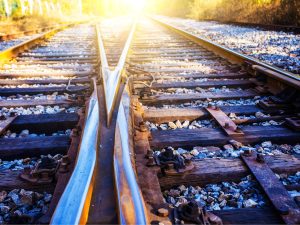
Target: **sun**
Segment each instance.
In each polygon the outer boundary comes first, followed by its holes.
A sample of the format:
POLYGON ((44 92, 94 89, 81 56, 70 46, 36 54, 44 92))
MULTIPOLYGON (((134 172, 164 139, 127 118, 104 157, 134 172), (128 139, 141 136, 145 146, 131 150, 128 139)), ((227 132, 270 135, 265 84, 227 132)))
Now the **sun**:
POLYGON ((147 0, 101 0, 102 4, 101 5, 101 11, 103 11, 105 15, 109 15, 112 16, 128 14, 133 16, 140 15, 145 12, 146 8, 146 6, 148 6, 149 1, 147 0))
POLYGON ((124 1, 127 6, 128 4, 128 9, 129 7, 131 12, 132 11, 134 13, 141 13, 144 9, 146 5, 146 0, 122 0, 124 1))

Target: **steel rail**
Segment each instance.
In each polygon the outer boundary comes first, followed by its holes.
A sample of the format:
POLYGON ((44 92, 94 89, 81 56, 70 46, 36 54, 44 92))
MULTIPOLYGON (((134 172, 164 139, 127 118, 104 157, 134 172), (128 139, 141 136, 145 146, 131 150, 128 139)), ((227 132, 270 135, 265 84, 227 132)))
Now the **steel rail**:
POLYGON ((92 179, 96 163, 96 153, 98 140, 99 124, 99 104, 97 92, 96 80, 94 78, 94 91, 90 99, 88 106, 88 110, 85 122, 85 128, 84 128, 78 154, 77 161, 70 179, 61 197, 53 215, 50 224, 57 225, 76 224, 85 223, 86 219, 85 210, 85 206, 89 208, 89 198, 93 184, 92 179))
MULTIPOLYGON (((86 221, 85 207, 89 204, 89 196, 92 190, 93 184, 93 175, 96 162, 96 154, 99 124, 99 104, 97 90, 96 79, 93 78, 94 91, 91 96, 88 105, 88 109, 86 114, 85 127, 82 133, 80 145, 76 163, 71 177, 62 195, 51 219, 51 224, 78 224, 86 221)), ((77 23, 67 24, 43 33, 36 37, 7 49, 0 52, 0 65, 9 61, 14 57, 28 49, 29 49, 50 38, 58 32, 71 26, 82 23, 81 21, 77 23)))
POLYGON ((241 65, 251 65, 252 69, 263 74, 299 89, 300 89, 300 76, 281 69, 277 67, 261 61, 252 57, 248 56, 225 47, 211 41, 205 38, 194 35, 187 31, 181 29, 176 26, 172 25, 169 23, 161 20, 152 16, 149 16, 152 20, 167 28, 176 32, 194 42, 199 44, 204 47, 227 59, 234 63, 237 63, 241 65))
MULTIPOLYGON (((136 179, 136 177, 130 157, 129 127, 125 113, 123 102, 125 97, 123 93, 118 111, 118 114, 116 126, 115 143, 114 150, 114 170, 115 186, 117 194, 118 213, 119 223, 122 224, 148 224, 144 201, 136 179)), ((122 74, 125 73, 124 68, 135 30, 136 26, 136 20, 134 22, 117 65, 114 70, 110 70, 106 57, 104 46, 101 36, 99 27, 97 27, 97 33, 101 59, 102 61, 102 77, 105 94, 108 127, 111 120, 112 113, 115 111, 114 107, 117 96, 119 93, 119 87, 122 79, 122 74)), ((131 103, 127 101, 127 107, 131 103)))
POLYGON ((106 56, 106 53, 101 35, 99 25, 97 25, 97 34, 98 44, 100 51, 101 65, 101 69, 103 82, 105 97, 105 104, 107 115, 107 124, 109 127, 111 120, 112 114, 114 110, 114 107, 122 76, 122 74, 127 56, 132 40, 133 36, 136 26, 136 21, 134 21, 128 37, 120 57, 117 66, 113 70, 109 67, 106 56))
MULTIPOLYGON (((51 224, 85 224, 87 215, 84 210, 89 207, 91 194, 93 187, 93 177, 96 161, 97 140, 100 122, 99 119, 99 101, 97 101, 97 94, 94 92, 89 103, 89 108, 85 127, 75 168, 64 192, 60 199, 55 211, 51 220, 51 224)), ((145 212, 145 205, 135 177, 134 170, 130 158, 130 154, 128 126, 124 110, 123 104, 121 104, 118 112, 116 141, 120 144, 115 144, 114 161, 114 171, 118 209, 119 221, 122 224, 147 224, 147 219, 145 212)), ((106 100, 111 104, 106 106, 107 114, 114 112, 114 102, 118 94, 121 81, 121 76, 124 71, 125 62, 128 53, 135 28, 135 23, 134 23, 118 63, 115 70, 111 71, 108 65, 105 51, 99 27, 100 26, 96 26, 96 30, 98 43, 98 50, 100 55, 101 63, 100 73, 102 73, 102 84, 105 89, 106 100)), ((96 90, 95 79, 94 84, 96 90)))
MULTIPOLYGON (((148 222, 145 204, 138 184, 136 180, 136 175, 133 168, 130 154, 131 150, 129 130, 128 121, 129 118, 126 115, 125 108, 123 104, 124 98, 124 93, 121 101, 118 113, 117 124, 115 138, 114 163, 115 179, 115 183, 118 197, 119 219, 120 224, 149 224, 148 222)), ((126 106, 129 106, 130 101, 126 101, 126 106)))
POLYGON ((99 112, 100 102, 98 98, 97 85, 96 77, 93 78, 93 84, 94 90, 90 98, 88 105, 88 109, 86 113, 85 124, 82 134, 76 163, 73 172, 52 216, 50 224, 56 225, 61 224, 61 225, 70 224, 85 224, 87 220, 87 212, 90 205, 90 200, 93 187, 93 176, 96 164, 97 155, 98 139, 99 127, 100 121, 99 112))

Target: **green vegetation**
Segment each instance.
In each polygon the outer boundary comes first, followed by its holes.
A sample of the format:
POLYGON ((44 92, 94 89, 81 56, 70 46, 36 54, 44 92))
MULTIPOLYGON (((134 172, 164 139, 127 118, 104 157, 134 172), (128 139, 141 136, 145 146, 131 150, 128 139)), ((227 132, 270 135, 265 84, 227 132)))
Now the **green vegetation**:
POLYGON ((48 18, 37 16, 27 16, 25 17, 19 17, 11 19, 0 20, 0 35, 3 34, 14 34, 19 33, 23 31, 28 31, 46 27, 54 26, 61 22, 57 19, 53 19, 49 20, 48 18))
POLYGON ((196 19, 210 19, 223 21, 242 22, 254 23, 275 24, 300 25, 300 0, 238 0, 240 1, 232 0, 194 0, 190 7, 190 13, 187 15, 196 19))
POLYGON ((194 19, 215 20, 226 22, 235 22, 258 23, 271 24, 294 25, 300 26, 300 0, 152 0, 152 12, 154 12, 171 16, 186 16, 194 19))
MULTIPOLYGON (((33 30, 44 27, 54 26, 61 23, 70 21, 74 21, 86 18, 79 15, 81 10, 88 10, 86 4, 82 5, 82 9, 79 9, 80 5, 79 6, 80 0, 50 0, 46 1, 42 0, 0 0, 0 34, 7 34, 18 33, 24 31, 28 31, 33 30)), ((89 4, 92 0, 82 0, 89 4)))
MULTIPOLYGON (((172 16, 187 17, 204 20, 216 20, 224 22, 238 22, 257 23, 272 24, 293 25, 300 26, 300 0, 147 0, 147 7, 148 12, 172 16)), ((114 13, 123 14, 127 9, 125 0, 110 0, 22 0, 0 0, 0 21, 7 18, 6 2, 8 2, 10 7, 9 14, 9 19, 17 19, 27 17, 31 17, 36 15, 46 17, 64 19, 62 20, 78 19, 81 11, 83 14, 104 15, 109 15, 114 13), (117 7, 115 6, 117 2, 117 7)))
POLYGON ((54 18, 69 17, 73 16, 73 17, 77 16, 82 11, 88 10, 93 7, 93 2, 101 1, 103 0, 46 0, 48 1, 42 0, 0 0, 0 19, 11 18, 17 18, 27 16, 40 16, 54 18), (6 4, 8 7, 7 9, 6 4))

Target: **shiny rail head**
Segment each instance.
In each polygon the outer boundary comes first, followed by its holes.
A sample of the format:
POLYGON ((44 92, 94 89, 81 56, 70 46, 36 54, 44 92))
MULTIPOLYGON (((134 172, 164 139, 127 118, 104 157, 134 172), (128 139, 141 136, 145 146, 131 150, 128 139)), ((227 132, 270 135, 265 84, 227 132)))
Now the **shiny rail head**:
POLYGON ((101 62, 101 66, 99 69, 101 73, 103 83, 105 98, 105 104, 107 115, 107 126, 109 127, 111 120, 112 114, 114 110, 115 102, 118 94, 119 88, 122 79, 122 72, 123 72, 126 60, 132 41, 133 37, 136 27, 136 19, 133 24, 126 42, 118 62, 117 66, 112 71, 109 67, 106 55, 106 52, 101 35, 99 25, 96 25, 97 37, 98 42, 98 46, 101 62))
MULTIPOLYGON (((97 92, 95 88, 89 102, 87 116, 86 114, 85 128, 84 128, 80 145, 76 164, 74 170, 70 179, 61 197, 53 215, 50 224, 56 225, 61 224, 61 225, 70 224, 78 224, 82 222, 82 218, 87 218, 87 215, 84 215, 84 208, 86 204, 89 204, 89 200, 87 196, 92 189, 92 179, 96 163, 96 154, 98 139, 98 132, 100 120, 99 115, 99 104, 97 96, 97 92)), ((94 89, 96 86, 95 79, 94 81, 94 89)))
POLYGON ((115 175, 115 183, 118 197, 119 219, 120 224, 148 224, 148 220, 144 200, 142 196, 141 190, 139 188, 133 168, 130 155, 129 130, 128 124, 124 107, 121 101, 119 108, 117 121, 117 125, 115 137, 114 169, 115 175))

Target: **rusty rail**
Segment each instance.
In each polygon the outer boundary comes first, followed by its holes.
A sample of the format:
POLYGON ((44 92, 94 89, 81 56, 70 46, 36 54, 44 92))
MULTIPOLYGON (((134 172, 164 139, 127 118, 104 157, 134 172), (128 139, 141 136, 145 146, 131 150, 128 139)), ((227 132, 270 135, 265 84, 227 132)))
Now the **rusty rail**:
POLYGON ((92 179, 96 163, 97 142, 99 125, 99 103, 98 99, 96 82, 94 78, 94 91, 89 101, 88 110, 85 122, 85 127, 83 131, 82 137, 77 160, 73 173, 62 195, 51 220, 51 224, 76 224, 85 223, 86 220, 85 207, 89 208, 89 202, 93 184, 92 179))

